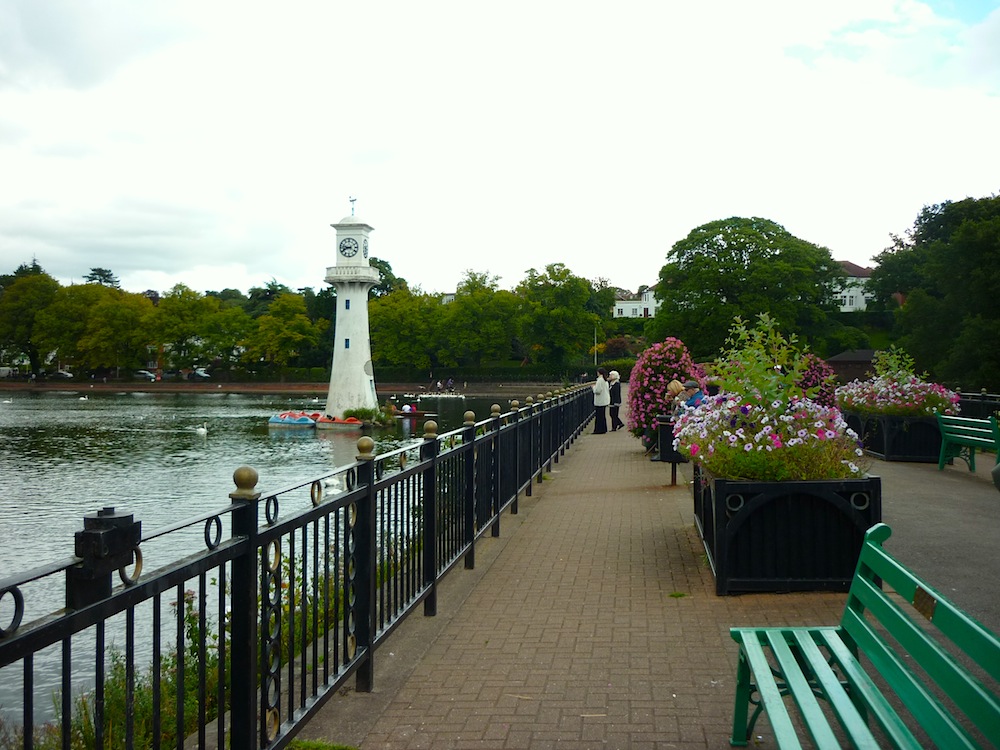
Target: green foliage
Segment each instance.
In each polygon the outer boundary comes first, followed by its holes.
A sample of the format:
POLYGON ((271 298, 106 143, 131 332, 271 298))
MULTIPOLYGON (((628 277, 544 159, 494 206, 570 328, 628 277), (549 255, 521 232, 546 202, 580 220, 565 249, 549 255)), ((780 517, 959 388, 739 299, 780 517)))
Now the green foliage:
POLYGON ((710 368, 712 377, 721 390, 759 398, 762 402, 788 404, 790 400, 814 395, 819 385, 806 390, 802 387, 810 362, 799 347, 796 335, 790 334, 787 338, 778 330, 777 323, 767 313, 761 313, 755 326, 750 329, 739 316, 734 320, 727 341, 728 347, 710 368))
POLYGON ((42 354, 34 340, 34 329, 38 314, 52 302, 59 287, 58 282, 49 275, 43 273, 20 276, 7 287, 0 296, 0 347, 23 354, 29 358, 32 372, 36 373, 40 371, 42 362, 42 354))
POLYGON ((119 278, 108 269, 100 268, 92 268, 89 273, 84 276, 84 280, 90 283, 94 283, 115 288, 120 288, 120 283, 119 278))
POLYGON ((444 306, 439 298, 431 295, 411 292, 408 288, 403 287, 390 294, 372 299, 369 303, 369 320, 373 362, 377 367, 383 365, 414 368, 427 372, 440 364, 443 338, 444 306))
POLYGON ((913 356, 916 367, 940 382, 949 382, 969 390, 981 388, 1000 389, 1000 196, 977 199, 971 198, 923 207, 906 239, 894 237, 894 244, 876 258, 878 265, 873 272, 869 285, 882 301, 901 302, 897 315, 897 341, 913 356))
POLYGON ((298 355, 302 347, 315 344, 326 326, 325 320, 313 324, 306 314, 306 306, 303 296, 289 292, 283 292, 272 301, 267 311, 256 319, 256 329, 250 333, 246 341, 245 361, 250 362, 262 361, 271 365, 282 367, 292 362, 298 355))
POLYGON ((546 266, 545 273, 540 274, 534 269, 529 269, 526 279, 521 282, 515 291, 522 301, 520 330, 523 337, 528 355, 534 361, 565 366, 582 359, 593 346, 594 339, 603 340, 599 316, 585 308, 593 292, 589 281, 574 275, 564 264, 557 263, 546 266))
POLYGON ((886 376, 913 375, 915 366, 913 358, 904 350, 893 345, 887 350, 880 350, 875 352, 872 358, 873 369, 876 376, 886 376))
POLYGON ((646 328, 647 337, 659 340, 669 335, 678 335, 688 342, 694 358, 702 360, 716 356, 725 344, 730 321, 738 317, 749 319, 766 312, 785 329, 808 338, 824 337, 835 321, 835 294, 845 275, 826 249, 793 236, 780 225, 766 219, 733 217, 700 226, 673 246, 660 273, 657 295, 662 304, 646 328))

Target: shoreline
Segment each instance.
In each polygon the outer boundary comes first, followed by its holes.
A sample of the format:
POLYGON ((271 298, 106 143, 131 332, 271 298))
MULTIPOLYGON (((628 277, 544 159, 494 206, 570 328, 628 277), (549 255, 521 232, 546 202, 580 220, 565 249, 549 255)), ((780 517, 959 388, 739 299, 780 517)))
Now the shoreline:
MULTIPOLYGON (((38 382, 19 380, 0 379, 0 391, 33 393, 86 391, 104 393, 136 392, 145 393, 184 393, 188 394, 223 393, 252 393, 261 394, 325 396, 329 388, 329 383, 241 383, 221 382, 161 381, 153 383, 141 381, 98 382, 87 380, 65 380, 38 382)), ((563 388, 561 383, 490 383, 470 383, 465 387, 455 390, 454 394, 475 397, 487 397, 510 393, 512 398, 523 399, 563 388)), ((407 383, 377 384, 376 389, 379 401, 397 394, 414 394, 424 396, 433 396, 437 393, 421 384, 407 383)))

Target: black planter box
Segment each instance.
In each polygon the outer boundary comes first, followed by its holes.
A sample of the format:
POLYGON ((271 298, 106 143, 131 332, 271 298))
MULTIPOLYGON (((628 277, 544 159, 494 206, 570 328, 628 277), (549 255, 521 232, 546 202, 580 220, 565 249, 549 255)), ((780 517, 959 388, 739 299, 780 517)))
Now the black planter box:
POLYGON ((716 579, 716 593, 720 595, 745 592, 819 591, 847 591, 850 587, 866 529, 881 521, 881 481, 879 477, 806 481, 766 482, 709 479, 695 466, 694 490, 695 519, 716 579))
POLYGON ((935 417, 916 417, 873 415, 865 415, 845 412, 844 416, 849 426, 857 432, 861 438, 866 452, 887 461, 938 463, 941 445, 940 431, 935 417))

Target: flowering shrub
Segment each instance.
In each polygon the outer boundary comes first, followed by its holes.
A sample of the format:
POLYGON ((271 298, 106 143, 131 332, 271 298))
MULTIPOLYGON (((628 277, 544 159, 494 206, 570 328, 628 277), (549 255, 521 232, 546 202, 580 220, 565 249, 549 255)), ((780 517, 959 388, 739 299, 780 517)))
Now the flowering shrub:
POLYGON ((857 434, 848 427, 838 409, 818 403, 805 395, 819 388, 805 385, 808 371, 820 369, 795 346, 795 337, 784 338, 769 315, 762 314, 756 327, 750 329, 737 317, 729 338, 730 347, 714 364, 713 373, 722 389, 719 395, 708 398, 698 408, 685 410, 675 425, 675 447, 711 475, 733 479, 772 481, 863 477, 868 464, 857 434))
POLYGON ((628 400, 629 414, 629 430, 640 437, 646 429, 656 429, 656 415, 671 412, 673 398, 666 389, 671 380, 685 381, 693 379, 703 383, 705 376, 703 369, 694 363, 686 346, 678 339, 671 337, 648 348, 638 356, 629 378, 628 400))
POLYGON ((873 361, 875 375, 865 381, 855 380, 836 389, 836 403, 843 410, 866 414, 874 414, 892 416, 929 416, 937 412, 948 414, 959 413, 959 395, 943 386, 928 382, 913 372, 913 360, 906 352, 893 346, 889 350, 876 352, 873 361))

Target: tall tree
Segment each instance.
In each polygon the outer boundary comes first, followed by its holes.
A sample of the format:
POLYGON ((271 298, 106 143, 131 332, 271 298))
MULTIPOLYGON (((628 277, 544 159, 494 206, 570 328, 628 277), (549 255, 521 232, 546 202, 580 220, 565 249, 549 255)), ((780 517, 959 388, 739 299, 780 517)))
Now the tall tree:
POLYGON ((85 281, 89 283, 94 283, 115 288, 120 288, 120 279, 108 269, 102 268, 91 268, 90 272, 84 276, 85 281))
POLYGON ((113 366, 114 362, 94 362, 89 351, 81 348, 81 342, 85 337, 93 313, 103 302, 116 303, 120 298, 119 290, 97 284, 74 284, 58 289, 50 303, 37 314, 34 335, 34 339, 43 350, 57 353, 60 361, 77 365, 90 367, 113 366))
POLYGON ((441 364, 443 315, 441 299, 431 295, 413 292, 404 286, 390 294, 373 299, 369 304, 369 319, 373 361, 377 364, 425 369, 431 370, 441 364))
POLYGON ((913 287, 907 291, 897 315, 899 342, 913 357, 919 369, 928 371, 935 378, 966 390, 1000 389, 1000 197, 972 198, 924 207, 906 240, 878 258, 893 263, 888 270, 877 269, 872 275, 882 280, 894 278, 911 280, 913 287), (909 274, 896 273, 901 266, 909 274))
POLYGON ((547 265, 544 274, 529 268, 526 278, 520 283, 515 291, 522 300, 522 332, 531 357, 537 361, 566 366, 586 357, 595 339, 603 341, 599 315, 586 309, 593 291, 588 281, 572 273, 563 263, 547 265))
POLYGON ((722 349, 734 318, 753 319, 761 313, 768 313, 784 331, 798 335, 802 340, 810 341, 827 336, 835 325, 835 291, 843 281, 844 273, 829 251, 792 235, 780 225, 767 219, 734 217, 701 225, 673 246, 660 273, 657 295, 662 304, 646 328, 646 335, 652 341, 674 336, 684 341, 696 359, 711 359, 722 349))
POLYGON ((405 279, 395 276, 389 263, 373 256, 369 260, 369 264, 379 272, 379 283, 370 290, 370 297, 378 297, 385 296, 403 287, 408 286, 405 279))
POLYGON ((99 302, 89 314, 86 329, 79 343, 81 365, 92 368, 107 367, 118 371, 144 367, 156 356, 153 320, 155 308, 149 299, 141 294, 128 293, 120 290, 108 288, 112 293, 99 302))
POLYGON ((48 351, 41 351, 34 339, 36 318, 53 300, 60 284, 46 273, 21 276, 5 289, 0 297, 0 347, 28 356, 32 373, 38 374, 48 351))
POLYGON ((303 346, 317 342, 324 327, 322 323, 317 324, 310 321, 306 313, 306 307, 303 296, 287 292, 278 295, 269 306, 268 311, 257 319, 256 330, 249 335, 246 359, 251 362, 263 361, 282 368, 290 364, 298 357, 303 346))
POLYGON ((205 325, 210 316, 219 310, 220 303, 217 298, 204 296, 182 284, 177 284, 161 298, 156 308, 156 336, 158 343, 163 344, 170 363, 176 367, 190 367, 197 361, 203 361, 207 355, 202 349, 205 325))
POLYGON ((444 324, 448 332, 447 343, 451 353, 450 359, 457 364, 479 366, 486 360, 501 361, 510 359, 517 334, 516 324, 519 305, 517 297, 510 292, 498 289, 498 279, 487 274, 467 271, 457 288, 454 301, 443 306, 444 324))

